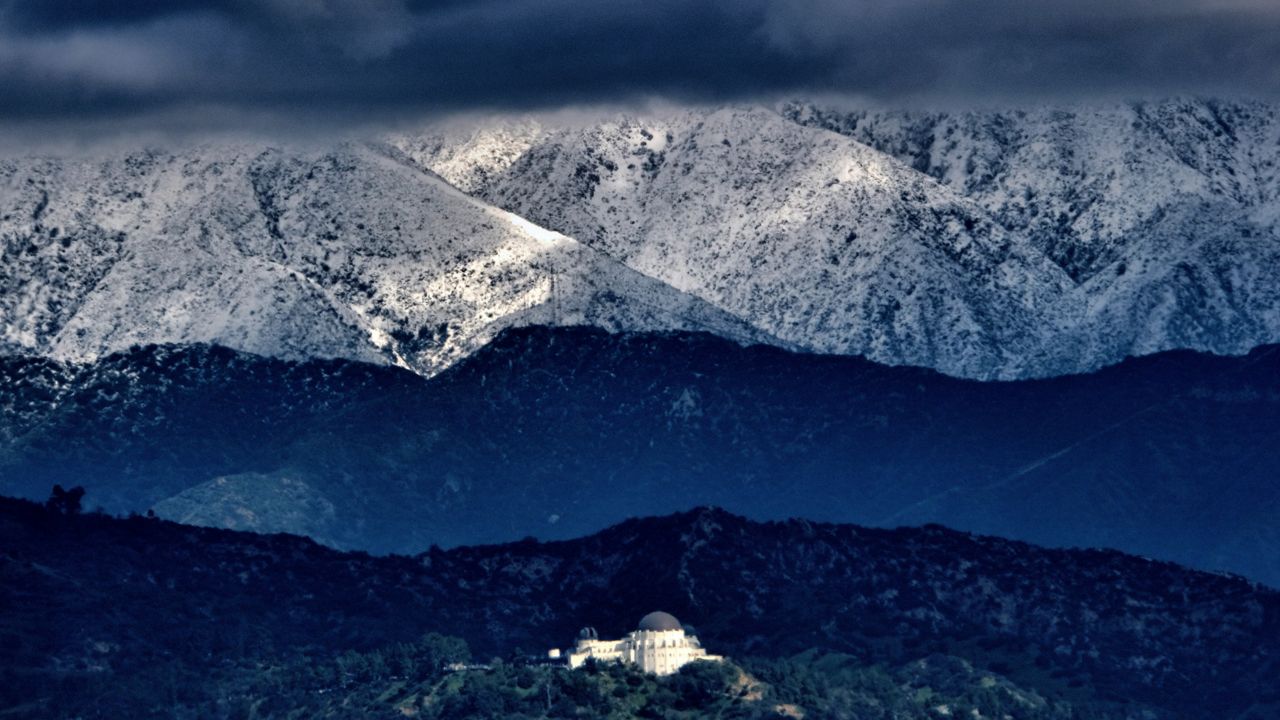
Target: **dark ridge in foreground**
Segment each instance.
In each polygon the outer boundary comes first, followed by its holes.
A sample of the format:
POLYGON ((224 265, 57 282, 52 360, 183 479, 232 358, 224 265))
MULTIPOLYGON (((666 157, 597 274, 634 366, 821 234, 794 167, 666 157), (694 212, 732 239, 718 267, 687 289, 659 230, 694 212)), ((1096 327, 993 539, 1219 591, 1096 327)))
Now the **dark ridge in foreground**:
POLYGON ((189 523, 305 534, 336 547, 391 553, 535 537, 564 538, 592 532, 631 515, 654 515, 710 504, 761 519, 792 516, 884 526, 932 522, 1050 545, 1110 547, 1280 584, 1280 454, 1280 354, 1271 346, 1239 358, 1177 352, 1135 359, 1090 375, 1005 383, 966 382, 921 369, 883 366, 855 358, 796 354, 693 334, 618 335, 582 328, 511 330, 452 370, 430 380, 393 369, 336 361, 293 363, 238 354, 218 347, 143 348, 78 369, 41 360, 0 360, 0 492, 43 500, 53 483, 88 487, 87 505, 118 513, 148 510, 189 523))
POLYGON ((812 648, 844 652, 867 663, 896 663, 945 652, 1046 692, 1074 693, 1075 700, 1159 708, 1161 718, 1272 717, 1280 707, 1280 593, 1234 576, 1205 573, 1109 551, 1055 550, 936 527, 888 530, 794 520, 760 524, 715 508, 629 521, 583 539, 429 551, 416 557, 340 553, 303 538, 190 527, 154 519, 59 515, 27 501, 0 500, 0 659, 8 694, 56 683, 58 677, 145 674, 159 665, 180 666, 175 672, 284 654, 366 650, 436 631, 465 638, 480 657, 566 645, 585 624, 609 635, 623 633, 644 613, 662 607, 694 626, 706 645, 735 657, 781 657, 812 648))

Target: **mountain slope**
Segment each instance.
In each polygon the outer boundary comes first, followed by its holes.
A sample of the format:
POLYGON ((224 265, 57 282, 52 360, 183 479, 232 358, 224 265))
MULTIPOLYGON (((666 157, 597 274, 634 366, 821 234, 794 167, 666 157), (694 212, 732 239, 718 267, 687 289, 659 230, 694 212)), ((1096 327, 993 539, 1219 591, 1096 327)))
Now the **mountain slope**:
POLYGON ((1280 121, 1271 105, 1199 101, 961 113, 839 111, 796 102, 778 108, 675 109, 590 122, 498 119, 461 129, 447 126, 370 143, 314 149, 226 143, 75 159, 17 158, 0 163, 0 351, 83 360, 148 342, 208 342, 285 358, 334 357, 403 365, 430 376, 472 352, 506 326, 590 324, 612 330, 682 329, 931 368, 964 377, 1012 379, 1088 371, 1128 357, 1184 347, 1238 355, 1280 336, 1280 209, 1280 121))
POLYGON ((1280 265, 1280 117, 1274 105, 1203 100, 1173 100, 1106 106, 953 113, 837 111, 797 102, 783 107, 781 113, 796 122, 841 133, 891 155, 981 205, 1008 232, 1028 238, 1081 284, 1073 294, 1087 307, 1080 331, 1092 355, 1144 354, 1172 348, 1198 348, 1223 353, 1243 353, 1261 342, 1274 341, 1280 328, 1280 274, 1273 270, 1280 265))
POLYGON ((1280 221, 1280 171, 1276 146, 1280 139, 1280 117, 1272 105, 1204 100, 1173 100, 1097 106, 1042 108, 1001 111, 931 112, 843 111, 795 102, 781 107, 782 114, 800 124, 832 130, 891 155, 986 207, 1003 227, 1023 231, 1077 279, 1092 277, 1123 254, 1127 246, 1143 239, 1145 223, 1178 207, 1195 207, 1207 203, 1220 209, 1233 208, 1264 229, 1280 221))
POLYGON ((566 537, 589 532, 634 513, 660 513, 711 503, 758 517, 800 516, 883 525, 940 521, 952 526, 1060 545, 1109 546, 1277 582, 1276 459, 1268 450, 1280 443, 1280 354, 1268 347, 1242 359, 1175 353, 1134 360, 1092 375, 1010 383, 961 382, 926 370, 880 366, 857 358, 792 354, 768 347, 745 347, 703 335, 611 335, 585 329, 510 330, 468 359, 428 381, 405 371, 339 361, 294 363, 203 347, 141 349, 78 368, 40 360, 7 361, 1 367, 0 492, 43 499, 54 482, 87 485, 90 502, 120 513, 153 507, 166 516, 213 525, 307 533, 337 546, 404 552, 439 544, 489 542, 525 536, 566 537))
POLYGON ((764 337, 735 318, 624 267, 583 246, 464 195, 383 147, 352 145, 318 151, 235 145, 210 145, 174 152, 148 151, 90 160, 29 159, 0 162, 0 241, 0 347, 9 353, 42 354, 61 359, 90 359, 141 344, 211 342, 254 353, 290 358, 333 357, 402 365, 430 375, 476 349, 504 327, 525 324, 591 324, 613 330, 697 328, 740 339, 764 337))
POLYGON ((934 367, 949 373, 972 376, 1014 376, 1065 371, 1040 357, 1043 329, 1063 326, 1073 310, 1054 301, 1068 290, 1070 279, 1040 253, 992 224, 980 208, 883 154, 832 133, 800 127, 765 109, 728 108, 621 120, 582 128, 512 132, 503 127, 455 146, 439 138, 399 140, 406 153, 488 201, 570 235, 633 267, 749 320, 778 337, 813 350, 863 355, 878 361, 934 367))
POLYGON ((476 131, 441 130, 397 138, 397 146, 465 191, 563 232, 810 349, 863 355, 882 362, 920 365, 971 378, 1022 378, 1092 370, 1127 357, 1183 347, 1236 355, 1280 338, 1280 216, 1280 122, 1273 106, 1206 101, 1175 101, 1129 105, 957 113, 838 111, 795 102, 775 111, 756 107, 662 112, 576 124, 498 119, 476 131))
POLYGON ((1119 712, 1101 717, 1216 718, 1264 717, 1276 707, 1274 678, 1280 670, 1280 595, 1259 585, 1111 552, 1052 550, 937 528, 882 530, 799 521, 759 524, 710 508, 668 517, 633 520, 580 540, 438 550, 413 558, 337 553, 302 539, 183 527, 157 520, 53 516, 31 505, 0 500, 0 563, 4 667, 32 679, 10 692, 68 673, 65 687, 76 687, 76 676, 147 677, 161 666, 178 673, 228 674, 240 663, 269 668, 287 654, 361 650, 414 641, 426 631, 463 636, 482 657, 564 645, 586 624, 607 636, 621 633, 652 608, 664 608, 696 626, 701 640, 732 657, 784 657, 808 647, 846 652, 865 664, 941 659, 942 651, 997 677, 1006 675, 1053 698, 1087 707, 1102 700, 1119 712))

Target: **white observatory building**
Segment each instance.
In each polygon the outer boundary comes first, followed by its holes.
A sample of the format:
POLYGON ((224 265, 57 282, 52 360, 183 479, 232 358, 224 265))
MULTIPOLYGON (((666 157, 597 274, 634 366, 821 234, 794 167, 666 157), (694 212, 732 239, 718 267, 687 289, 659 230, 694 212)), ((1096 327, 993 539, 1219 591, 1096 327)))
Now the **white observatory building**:
MULTIPOLYGON (((600 640, 593 628, 586 628, 581 632, 576 645, 566 658, 569 668, 579 668, 591 658, 599 662, 615 662, 638 666, 642 671, 662 675, 673 674, 687 663, 700 660, 719 662, 722 656, 708 655, 695 636, 689 634, 675 617, 665 612, 653 612, 644 616, 636 629, 620 640, 600 640)), ((552 658, 562 657, 558 648, 547 653, 552 658)))

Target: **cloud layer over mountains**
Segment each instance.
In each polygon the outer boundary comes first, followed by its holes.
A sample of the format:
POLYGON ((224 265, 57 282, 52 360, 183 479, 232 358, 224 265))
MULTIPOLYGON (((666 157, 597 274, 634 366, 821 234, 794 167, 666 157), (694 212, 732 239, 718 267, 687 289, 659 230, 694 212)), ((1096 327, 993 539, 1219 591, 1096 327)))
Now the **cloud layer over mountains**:
POLYGON ((1275 95, 1280 89, 1280 6, 1259 0, 1089 0, 1071 3, 1004 0, 658 0, 599 3, 582 0, 187 0, 157 3, 134 0, 0 0, 0 122, 67 122, 71 128, 144 115, 191 123, 255 117, 301 123, 385 120, 432 111, 504 107, 548 107, 662 96, 688 101, 823 92, 885 99, 983 100, 1009 97, 1182 94, 1275 95))

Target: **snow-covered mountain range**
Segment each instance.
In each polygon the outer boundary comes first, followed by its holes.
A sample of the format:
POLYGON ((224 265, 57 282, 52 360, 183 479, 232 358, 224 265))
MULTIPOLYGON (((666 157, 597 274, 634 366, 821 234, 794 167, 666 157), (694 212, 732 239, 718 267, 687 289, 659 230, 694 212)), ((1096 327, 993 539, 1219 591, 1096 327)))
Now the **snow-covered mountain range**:
POLYGON ((288 151, 248 145, 208 145, 176 152, 144 151, 102 158, 10 160, 1 164, 0 352, 85 360, 140 344, 207 343, 283 358, 333 357, 404 366, 429 375, 475 350, 505 327, 534 324, 588 324, 616 330, 702 329, 743 341, 768 339, 749 325, 699 299, 677 291, 571 239, 473 199, 381 145, 346 145, 321 151, 288 151))
POLYGON ((591 324, 613 330, 704 330, 738 340, 932 367, 950 374, 984 379, 1047 376, 1091 370, 1129 356, 1181 347, 1237 354, 1280 337, 1280 117, 1271 105, 1173 101, 1096 107, 955 113, 845 111, 796 102, 777 107, 682 108, 585 121, 507 116, 319 149, 228 143, 66 158, 16 158, 0 163, 0 352, 85 360, 137 344, 207 342, 284 358, 334 357, 401 365, 429 376, 472 352, 506 326, 591 324))
POLYGON ((478 197, 574 237, 638 269, 717 305, 798 346, 828 352, 861 354, 882 362, 927 365, 953 374, 982 378, 1010 378, 1086 371, 1128 356, 1181 347, 1237 354, 1280 335, 1280 119, 1272 105, 1173 101, 1027 111, 947 113, 837 111, 797 102, 778 107, 675 111, 575 125, 499 119, 487 128, 404 136, 395 141, 410 157, 478 197))

